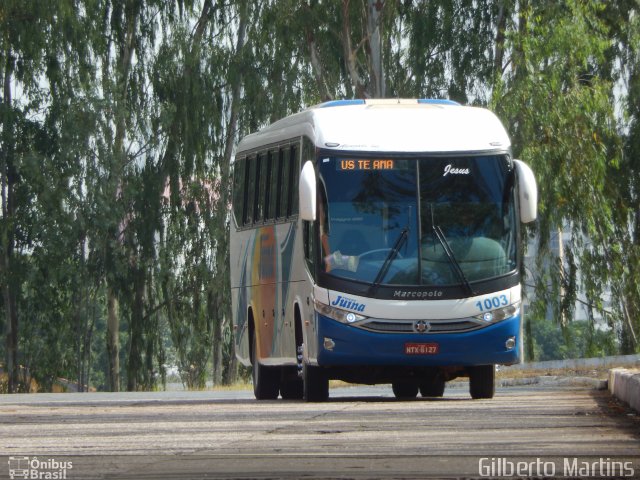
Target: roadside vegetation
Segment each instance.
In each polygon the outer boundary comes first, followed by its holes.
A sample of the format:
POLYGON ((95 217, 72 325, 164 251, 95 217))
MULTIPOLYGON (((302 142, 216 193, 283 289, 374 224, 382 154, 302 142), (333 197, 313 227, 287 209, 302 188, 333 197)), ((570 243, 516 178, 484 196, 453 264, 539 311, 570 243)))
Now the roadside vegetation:
POLYGON ((525 279, 525 294, 530 302, 525 329, 527 359, 541 359, 639 352, 640 348, 640 144, 640 7, 637 1, 436 0, 425 2, 357 0, 198 0, 146 1, 139 0, 45 1, 3 0, 0 4, 0 344, 1 391, 52 390, 61 382, 80 390, 149 390, 162 388, 173 374, 188 388, 234 383, 244 374, 234 359, 228 275, 228 244, 231 161, 238 138, 281 117, 326 100, 369 97, 444 98, 494 109, 512 135, 514 155, 532 166, 540 188, 539 220, 522 235, 536 252, 525 279), (585 323, 574 323, 577 303, 587 312, 585 323))

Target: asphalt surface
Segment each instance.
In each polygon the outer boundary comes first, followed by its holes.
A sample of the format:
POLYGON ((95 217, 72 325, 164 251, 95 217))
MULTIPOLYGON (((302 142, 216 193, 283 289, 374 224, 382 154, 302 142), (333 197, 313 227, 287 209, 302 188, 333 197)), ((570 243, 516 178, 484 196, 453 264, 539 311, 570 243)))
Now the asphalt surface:
POLYGON ((502 478, 522 467, 516 478, 640 478, 640 418, 611 397, 607 391, 560 383, 499 388, 493 400, 471 400, 465 387, 447 389, 444 398, 395 401, 388 386, 331 389, 330 402, 313 404, 299 401, 254 401, 251 392, 241 391, 0 395, 0 478, 25 474, 32 478, 103 479, 112 478, 354 478, 502 478))

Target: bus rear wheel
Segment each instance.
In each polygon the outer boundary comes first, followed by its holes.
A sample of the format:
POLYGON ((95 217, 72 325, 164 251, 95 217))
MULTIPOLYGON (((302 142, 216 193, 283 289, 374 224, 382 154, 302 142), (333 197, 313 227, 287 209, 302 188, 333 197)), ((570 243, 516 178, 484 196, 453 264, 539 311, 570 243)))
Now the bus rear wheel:
POLYGON ((495 365, 482 365, 480 366, 468 367, 469 379, 469 384, 470 394, 473 399, 488 399, 493 398, 495 391, 495 365))
POLYGON ((404 381, 392 382, 392 388, 394 395, 397 399, 410 399, 416 397, 419 389, 417 383, 404 381))
POLYGON ((280 383, 280 370, 276 367, 267 367, 260 364, 257 358, 257 343, 255 335, 254 335, 252 343, 253 344, 252 353, 252 376, 254 395, 257 400, 273 400, 278 398, 280 383))
POLYGON ((305 401, 310 402, 322 402, 328 400, 329 394, 329 381, 325 372, 321 367, 308 365, 307 363, 303 363, 303 396, 305 401))
POLYGON ((291 369, 285 366, 280 384, 280 394, 283 400, 303 399, 303 381, 297 372, 297 368, 291 369))

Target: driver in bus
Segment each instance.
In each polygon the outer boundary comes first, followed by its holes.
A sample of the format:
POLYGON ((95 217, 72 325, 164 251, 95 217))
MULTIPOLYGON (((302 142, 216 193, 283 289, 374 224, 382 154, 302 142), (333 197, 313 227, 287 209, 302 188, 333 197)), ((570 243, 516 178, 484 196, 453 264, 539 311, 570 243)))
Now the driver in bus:
POLYGON ((359 264, 359 257, 354 255, 344 255, 338 250, 332 253, 329 244, 329 233, 328 217, 326 213, 326 197, 320 192, 318 204, 318 212, 322 257, 324 261, 325 271, 329 272, 333 269, 341 269, 356 272, 359 264))

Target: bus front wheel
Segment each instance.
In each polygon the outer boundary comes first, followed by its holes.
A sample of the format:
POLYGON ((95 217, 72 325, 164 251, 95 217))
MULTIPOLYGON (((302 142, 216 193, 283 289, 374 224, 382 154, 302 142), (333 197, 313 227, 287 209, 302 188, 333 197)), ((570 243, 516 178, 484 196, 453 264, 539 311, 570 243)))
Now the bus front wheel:
POLYGON ((325 372, 321 367, 308 365, 307 363, 303 363, 303 396, 305 401, 310 402, 322 402, 327 400, 329 396, 329 381, 325 372))
POLYGON ((478 366, 468 367, 470 396, 474 399, 488 399, 493 398, 495 391, 495 365, 482 365, 478 366))

